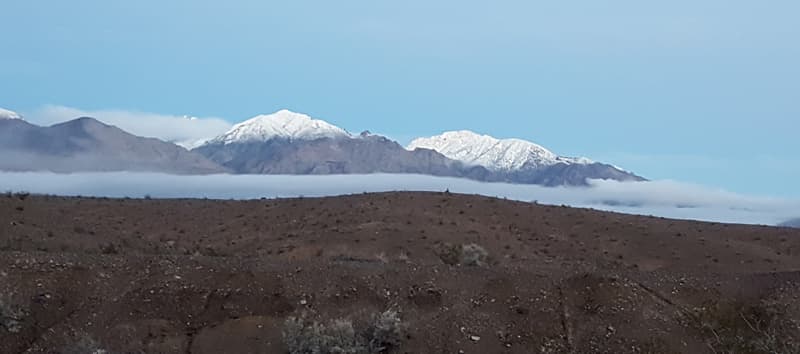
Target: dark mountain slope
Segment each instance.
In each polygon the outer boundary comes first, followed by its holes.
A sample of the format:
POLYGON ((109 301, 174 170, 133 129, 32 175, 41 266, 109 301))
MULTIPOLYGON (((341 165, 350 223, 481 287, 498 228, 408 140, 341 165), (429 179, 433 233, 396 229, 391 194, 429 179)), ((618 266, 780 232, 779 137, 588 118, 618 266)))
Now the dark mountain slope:
POLYGON ((482 168, 466 168, 460 163, 451 160, 432 150, 424 150, 408 151, 398 144, 384 137, 372 135, 364 135, 356 138, 325 138, 313 140, 296 140, 275 138, 264 142, 249 142, 226 144, 222 143, 208 144, 193 150, 238 173, 257 174, 354 174, 377 173, 411 173, 444 176, 466 177, 490 175, 489 171, 482 168))

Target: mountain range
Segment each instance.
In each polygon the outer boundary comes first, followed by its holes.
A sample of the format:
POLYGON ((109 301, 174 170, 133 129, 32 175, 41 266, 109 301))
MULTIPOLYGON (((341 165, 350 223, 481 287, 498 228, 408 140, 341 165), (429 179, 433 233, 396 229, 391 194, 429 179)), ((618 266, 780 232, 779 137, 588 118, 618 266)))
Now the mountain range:
POLYGON ((779 224, 779 226, 796 228, 800 228, 800 218, 795 218, 779 224))
POLYGON ((0 170, 13 171, 39 171, 44 170, 56 172, 113 171, 153 171, 182 174, 199 174, 222 173, 230 171, 199 154, 187 150, 179 146, 153 138, 146 138, 135 136, 115 127, 104 124, 92 118, 84 117, 46 127, 31 124, 6 112, 0 112, 0 170))
POLYGON ((611 165, 592 161, 586 158, 573 158, 560 156, 534 143, 518 139, 499 139, 467 131, 447 132, 437 136, 416 139, 405 147, 386 137, 366 132, 356 135, 330 123, 286 110, 258 116, 235 125, 228 131, 191 150, 161 140, 136 136, 92 118, 84 117, 47 127, 30 124, 14 112, 0 109, 0 170, 25 171, 45 170, 59 172, 100 171, 149 171, 184 174, 232 173, 237 174, 339 174, 408 173, 467 178, 480 181, 534 184, 549 186, 572 185, 587 185, 587 179, 610 179, 622 181, 643 181, 641 177, 611 165))

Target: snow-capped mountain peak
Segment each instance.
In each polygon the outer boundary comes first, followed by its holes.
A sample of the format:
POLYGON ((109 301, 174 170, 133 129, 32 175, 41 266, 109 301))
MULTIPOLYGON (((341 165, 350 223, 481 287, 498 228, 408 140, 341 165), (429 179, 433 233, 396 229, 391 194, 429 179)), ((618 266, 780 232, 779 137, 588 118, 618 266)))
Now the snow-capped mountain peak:
POLYGON ((324 138, 346 138, 352 136, 347 131, 322 120, 314 119, 307 115, 285 110, 281 110, 272 114, 257 116, 235 125, 227 132, 212 140, 211 143, 220 143, 227 144, 234 143, 267 141, 272 139, 305 140, 314 140, 324 138))
POLYGON ((411 142, 406 149, 413 150, 419 148, 431 149, 438 152, 451 159, 456 160, 472 165, 482 166, 491 170, 502 171, 517 170, 526 167, 534 167, 554 165, 559 163, 570 164, 591 164, 591 160, 583 158, 573 158, 561 157, 541 146, 531 142, 519 139, 498 139, 487 135, 483 135, 470 131, 463 130, 447 132, 440 135, 427 138, 419 138, 411 142))
POLYGON ((15 112, 1 108, 0 109, 0 119, 22 119, 21 115, 15 112))

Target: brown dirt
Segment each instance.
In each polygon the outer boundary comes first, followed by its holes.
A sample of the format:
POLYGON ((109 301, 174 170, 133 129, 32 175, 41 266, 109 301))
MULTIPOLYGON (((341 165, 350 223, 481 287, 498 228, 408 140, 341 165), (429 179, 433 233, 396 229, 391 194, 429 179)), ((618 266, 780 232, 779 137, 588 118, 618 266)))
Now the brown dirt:
POLYGON ((305 312, 320 319, 356 318, 387 309, 396 309, 407 326, 407 335, 394 353, 655 353, 793 352, 800 318, 800 229, 680 221, 443 193, 380 193, 329 198, 237 201, 189 200, 149 200, 0 196, 0 353, 66 353, 99 347, 110 353, 285 353, 282 332, 285 319, 305 312), (458 254, 464 244, 478 244, 489 253, 484 266, 465 266, 458 254))

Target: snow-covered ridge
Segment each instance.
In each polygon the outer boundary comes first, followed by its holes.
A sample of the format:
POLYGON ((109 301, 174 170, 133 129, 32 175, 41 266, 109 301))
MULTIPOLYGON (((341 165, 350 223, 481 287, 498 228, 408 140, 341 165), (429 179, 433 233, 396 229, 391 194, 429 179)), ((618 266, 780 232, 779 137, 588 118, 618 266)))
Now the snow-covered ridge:
POLYGON ((471 131, 462 130, 447 132, 437 136, 416 139, 409 144, 407 150, 413 150, 419 148, 431 149, 438 152, 451 159, 463 162, 467 164, 482 166, 492 170, 503 171, 516 170, 526 167, 548 166, 560 163, 571 164, 590 164, 594 162, 585 158, 577 158, 561 157, 541 146, 531 142, 519 139, 499 139, 486 135, 477 134, 471 131))
POLYGON ((0 119, 22 119, 21 115, 15 112, 1 108, 0 109, 0 119))
POLYGON ((282 110, 268 115, 260 115, 235 125, 227 132, 213 139, 208 143, 221 143, 226 144, 248 142, 262 142, 277 138, 293 140, 314 140, 324 138, 348 138, 352 135, 345 130, 321 120, 311 118, 310 116, 286 110, 282 110))
MULTIPOLYGON (((434 150, 449 158, 470 165, 482 166, 494 171, 510 171, 559 164, 590 164, 594 162, 585 158, 573 158, 560 156, 535 143, 519 139, 500 139, 463 130, 447 132, 440 135, 427 138, 419 138, 411 142, 407 149, 412 151, 417 148, 424 148, 434 150)), ((307 115, 284 110, 271 114, 257 116, 235 125, 227 132, 207 142, 206 144, 223 144, 265 142, 274 139, 309 141, 325 138, 342 139, 365 139, 375 135, 367 131, 355 137, 345 130, 322 120, 314 119, 307 115)))

